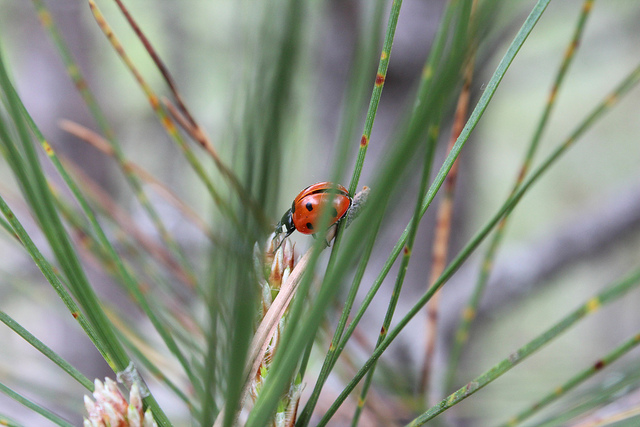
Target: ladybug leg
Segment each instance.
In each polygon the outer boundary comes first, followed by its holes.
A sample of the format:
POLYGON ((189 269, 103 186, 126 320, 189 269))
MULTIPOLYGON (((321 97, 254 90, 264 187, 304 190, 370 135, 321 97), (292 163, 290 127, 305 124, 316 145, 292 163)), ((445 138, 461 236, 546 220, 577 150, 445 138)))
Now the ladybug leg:
MULTIPOLYGON (((324 242, 327 248, 328 247, 330 246, 330 242, 332 239, 335 233, 335 231, 331 231, 333 227, 329 229, 328 232, 323 239, 324 242)), ((314 233, 316 234, 312 234, 312 237, 315 239, 313 240, 318 239, 318 234, 320 233, 314 233)))
POLYGON ((280 232, 280 233, 276 231, 272 240, 272 244, 274 245, 273 253, 275 254, 275 253, 282 245, 287 238, 291 235, 293 231, 284 233, 280 232))
POLYGON ((337 224, 338 223, 334 224, 329 227, 324 235, 324 240, 327 247, 329 247, 331 242, 334 238, 337 230, 337 224))
POLYGON ((286 238, 286 237, 277 234, 273 237, 272 241, 273 249, 272 253, 275 254, 280 247, 283 243, 286 238))

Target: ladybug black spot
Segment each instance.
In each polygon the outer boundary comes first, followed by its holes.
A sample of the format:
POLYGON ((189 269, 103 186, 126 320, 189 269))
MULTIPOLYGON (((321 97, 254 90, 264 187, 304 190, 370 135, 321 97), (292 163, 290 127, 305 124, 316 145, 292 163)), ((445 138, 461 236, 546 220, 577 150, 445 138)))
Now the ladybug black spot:
POLYGON ((337 218, 338 217, 338 213, 335 207, 334 207, 332 212, 333 218, 337 218))
POLYGON ((306 224, 306 225, 309 230, 313 230, 313 224, 309 223, 306 224))
POLYGON ((307 202, 306 204, 306 208, 310 213, 313 209, 313 206, 311 202, 307 202))

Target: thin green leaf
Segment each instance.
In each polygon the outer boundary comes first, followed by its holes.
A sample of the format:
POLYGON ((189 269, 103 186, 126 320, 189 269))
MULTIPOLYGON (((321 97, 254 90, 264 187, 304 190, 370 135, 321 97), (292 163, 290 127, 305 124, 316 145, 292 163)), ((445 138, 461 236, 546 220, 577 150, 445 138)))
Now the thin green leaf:
POLYGON ((620 345, 603 357, 598 360, 590 366, 577 374, 561 385, 554 388, 554 390, 536 402, 531 406, 510 419, 500 427, 509 427, 518 425, 561 397, 596 374, 604 369, 636 347, 640 344, 640 332, 631 338, 620 345))
POLYGON ((113 150, 114 157, 136 197, 156 228, 160 237, 165 241, 170 248, 176 249, 177 245, 164 224, 161 218, 151 203, 144 190, 139 179, 128 165, 129 163, 118 141, 115 136, 115 132, 108 122, 80 69, 64 40, 51 14, 42 0, 32 0, 41 22, 54 43, 65 66, 66 70, 99 127, 113 150))
MULTIPOLYGON (((472 294, 462 314, 449 357, 449 364, 447 370, 444 389, 448 391, 452 388, 455 375, 464 344, 469 336, 469 331, 479 304, 483 294, 494 264, 494 259, 504 236, 509 216, 508 212, 495 233, 481 263, 482 267, 472 294)), ((554 107, 558 92, 563 82, 581 39, 586 21, 591 11, 594 0, 585 0, 577 25, 572 38, 566 50, 542 115, 523 161, 511 192, 512 195, 517 191, 529 170, 540 141, 554 107)))
MULTIPOLYGON (((517 350, 487 371, 468 383, 457 391, 435 405, 426 412, 411 422, 407 426, 418 426, 423 424, 479 390, 505 373, 577 323, 586 316, 592 314, 603 306, 625 295, 640 284, 640 270, 636 270, 623 279, 604 290, 587 301, 581 306, 562 319, 546 331, 517 350)), ((613 352, 614 356, 631 345, 637 345, 638 335, 613 352)))
POLYGON ((0 425, 10 427, 24 427, 23 425, 3 414, 0 414, 0 425))
POLYGON ((41 415, 49 420, 55 424, 62 427, 74 427, 73 425, 59 416, 47 409, 37 404, 16 392, 11 389, 1 382, 0 383, 0 391, 16 401, 20 403, 31 410, 41 415))
POLYGON ((94 389, 93 382, 86 377, 70 364, 38 339, 3 311, 0 311, 0 321, 10 328, 35 348, 48 358, 66 372, 88 390, 92 392, 94 389))
MULTIPOLYGON (((11 117, 20 137, 20 147, 25 154, 24 159, 17 157, 13 160, 21 163, 14 171, 23 168, 30 173, 28 177, 18 176, 19 181, 51 247, 68 281, 69 286, 91 324, 90 337, 107 362, 115 372, 122 372, 130 365, 130 360, 116 336, 112 326, 103 310, 95 293, 88 280, 69 237, 56 210, 54 199, 43 172, 36 152, 32 143, 25 120, 24 107, 9 79, 2 55, 0 55, 0 86, 7 102, 11 117)), ((18 227, 22 227, 1 197, 2 211, 27 247, 26 238, 30 243, 30 255, 40 254, 22 228, 22 234, 18 233, 18 227)), ((151 394, 145 400, 152 408, 157 421, 162 425, 169 425, 168 420, 151 394)), ((0 133, 0 140, 13 151, 17 151, 14 141, 0 133)), ((53 153, 47 142, 41 139, 43 148, 50 157, 53 153)), ((75 316, 79 316, 79 311, 72 311, 75 316)), ((49 283, 54 283, 48 275, 49 283)))
MULTIPOLYGON (((620 97, 631 89, 640 79, 640 66, 631 72, 627 78, 600 104, 596 107, 568 138, 537 168, 514 196, 509 198, 498 212, 469 243, 449 265, 440 277, 429 290, 425 293, 391 332, 387 338, 369 359, 332 406, 323 419, 325 423, 344 400, 370 367, 380 356, 400 332, 417 313, 444 284, 470 255, 497 224, 508 210, 513 208, 527 191, 572 144, 606 112, 619 101, 620 97)), ((432 199, 428 193, 423 208, 425 212, 432 199)))

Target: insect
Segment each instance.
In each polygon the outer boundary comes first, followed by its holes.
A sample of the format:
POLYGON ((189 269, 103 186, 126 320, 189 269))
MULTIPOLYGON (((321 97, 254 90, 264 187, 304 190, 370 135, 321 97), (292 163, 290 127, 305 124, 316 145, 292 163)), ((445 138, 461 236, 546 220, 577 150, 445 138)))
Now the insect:
POLYGON ((282 242, 296 230, 304 234, 314 234, 318 232, 319 223, 322 213, 321 209, 325 206, 330 210, 330 215, 329 226, 335 224, 346 214, 352 203, 352 200, 347 189, 341 185, 328 182, 321 182, 310 186, 301 191, 294 200, 291 208, 284 215, 276 227, 274 240, 278 240, 279 235, 285 234, 275 248, 276 251, 282 242))

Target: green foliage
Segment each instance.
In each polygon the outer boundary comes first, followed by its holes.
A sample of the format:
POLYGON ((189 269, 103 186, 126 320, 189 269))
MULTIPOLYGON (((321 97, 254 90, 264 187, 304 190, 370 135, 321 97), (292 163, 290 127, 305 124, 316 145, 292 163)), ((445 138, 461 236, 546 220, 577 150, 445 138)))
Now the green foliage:
MULTIPOLYGON (((553 41, 567 47, 545 106, 528 108, 542 117, 531 138, 522 129, 513 139, 532 141, 509 193, 488 218, 471 217, 482 225, 460 249, 443 251, 447 261, 439 277, 429 284, 424 273, 435 266, 414 259, 425 228, 436 228, 428 217, 442 186, 457 173, 455 162, 486 120, 485 114, 540 24, 547 16, 562 13, 548 0, 539 0, 524 13, 508 1, 446 1, 433 41, 421 51, 425 59, 420 78, 412 84, 395 127, 375 165, 370 148, 383 143, 376 133, 385 104, 385 88, 393 79, 396 33, 403 29, 403 2, 364 2, 355 32, 355 49, 332 153, 322 181, 342 182, 351 170, 350 193, 356 195, 366 176, 367 200, 354 222, 340 221, 327 258, 325 238, 317 238, 293 270, 280 277, 275 290, 269 276, 281 271, 268 234, 283 208, 282 195, 308 185, 313 173, 300 168, 319 166, 322 121, 315 105, 317 87, 325 85, 316 55, 320 24, 338 5, 284 0, 215 5, 238 21, 243 59, 220 102, 225 112, 214 120, 224 126, 214 129, 184 99, 199 98, 199 92, 185 97, 159 53, 165 46, 145 32, 141 6, 89 0, 84 12, 94 34, 107 36, 94 54, 110 65, 118 57, 151 109, 126 119, 132 124, 153 117, 157 122, 146 129, 164 130, 165 139, 136 141, 146 156, 129 155, 123 131, 109 120, 101 97, 82 72, 45 2, 34 0, 32 14, 38 16, 100 133, 76 125, 63 127, 102 151, 123 175, 127 193, 111 196, 88 178, 47 139, 24 94, 16 88, 15 70, 5 51, 0 52, 0 153, 15 185, 0 185, 0 223, 12 251, 26 253, 61 300, 56 309, 71 315, 114 374, 128 388, 137 383, 158 424, 278 426, 290 406, 298 409, 291 416, 298 426, 331 425, 340 410, 356 425, 367 416, 370 389, 383 388, 403 403, 389 402, 390 423, 412 420, 409 425, 424 424, 490 384, 605 305, 635 289, 640 282, 636 258, 631 275, 614 268, 616 277, 625 277, 599 292, 585 292, 572 305, 595 295, 548 328, 536 328, 535 337, 497 364, 472 366, 483 374, 469 376, 461 367, 471 359, 470 345, 492 347, 492 342, 475 339, 476 315, 504 239, 505 224, 516 208, 595 126, 602 124, 640 80, 640 65, 608 80, 607 93, 588 100, 589 109, 546 150, 535 168, 533 161, 554 114, 558 94, 571 79, 570 66, 588 29, 588 17, 599 12, 591 0, 573 4, 576 24, 563 23, 574 35, 553 41), (414 393, 389 376, 397 364, 388 351, 459 269, 473 269, 471 258, 491 234, 495 232, 460 324, 443 387, 431 381, 429 394, 414 393), (272 298, 284 298, 287 288, 296 294, 275 321, 279 325, 266 363, 251 371, 262 344, 254 342, 272 298), (149 173, 141 166, 169 141, 171 153, 179 153, 181 189, 178 196, 165 185, 174 178, 167 167, 149 173), (174 204, 181 223, 201 225, 196 237, 172 227, 162 208, 174 204), (116 284, 130 300, 127 305, 103 296, 105 288, 116 284), (364 335, 378 337, 363 357, 351 344, 364 335), (385 300, 376 325, 366 321, 375 298, 385 300), (450 151, 440 156, 438 145, 453 121, 450 151), (135 217, 125 215, 130 202, 139 207, 148 227, 135 217), (327 392, 331 375, 345 385, 341 392, 327 392), (408 280, 412 268, 419 268, 425 278, 421 284, 408 280), (393 287, 385 296, 384 282, 394 270, 393 287), (295 404, 305 383, 311 395, 295 404), (469 112, 458 102, 470 95, 469 112), (130 53, 142 44, 145 57, 130 53), (393 235, 392 247, 381 234, 393 235), (357 404, 342 407, 351 396, 357 404), (403 302, 408 287, 413 296, 403 302), (398 221, 398 210, 408 214, 398 221)), ((604 348, 598 363, 580 366, 566 382, 545 385, 549 390, 509 423, 514 425, 538 412, 549 420, 574 418, 613 399, 615 391, 603 387, 578 410, 569 407, 541 410, 639 345, 638 330, 631 339, 604 348)), ((93 392, 93 381, 7 313, 13 307, 0 303, 0 321, 59 367, 61 373, 93 392)), ((46 403, 39 404, 19 394, 20 384, 1 383, 0 391, 58 425, 71 425, 46 403)), ((200 5, 184 3, 183 11, 195 27, 200 5)), ((99 83, 103 92, 116 91, 116 79, 99 83)), ((319 230, 330 221, 328 209, 319 215, 319 230)), ((445 227, 462 239, 449 214, 445 227)), ((436 340, 439 346, 450 346, 446 336, 436 340)), ((505 420, 514 414, 496 414, 495 420, 505 420)), ((0 29, 3 50, 9 39, 0 29)), ((627 387, 640 387, 637 377, 627 387)))

